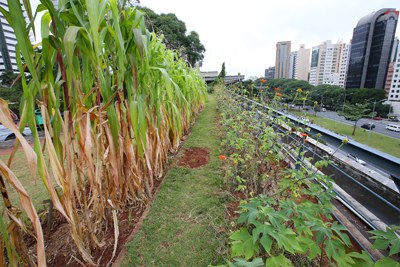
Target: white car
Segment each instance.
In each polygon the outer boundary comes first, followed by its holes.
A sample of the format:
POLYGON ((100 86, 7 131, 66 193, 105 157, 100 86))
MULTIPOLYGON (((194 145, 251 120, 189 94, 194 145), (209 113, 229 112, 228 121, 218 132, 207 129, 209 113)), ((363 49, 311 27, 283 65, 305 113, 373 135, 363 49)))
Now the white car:
MULTIPOLYGON (((15 134, 13 133, 7 128, 3 125, 0 125, 0 141, 6 141, 11 140, 16 138, 15 134)), ((27 135, 31 135, 32 133, 29 127, 25 127, 22 133, 22 135, 26 136, 27 135)))
POLYGON ((400 125, 390 124, 389 123, 386 127, 387 130, 395 131, 396 132, 400 132, 400 125))
POLYGON ((348 154, 348 157, 359 163, 359 164, 366 165, 366 162, 358 158, 354 155, 352 154, 348 154))

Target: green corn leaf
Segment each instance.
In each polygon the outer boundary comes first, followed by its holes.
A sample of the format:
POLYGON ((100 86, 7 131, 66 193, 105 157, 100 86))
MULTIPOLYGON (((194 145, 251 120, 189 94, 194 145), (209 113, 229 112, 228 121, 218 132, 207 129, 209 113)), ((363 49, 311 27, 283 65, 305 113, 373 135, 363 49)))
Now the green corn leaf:
POLYGON ((76 42, 76 38, 78 33, 81 29, 81 27, 71 26, 67 28, 67 29, 63 39, 64 46, 68 64, 69 65, 71 69, 74 64, 73 63, 74 55, 74 51, 76 42))

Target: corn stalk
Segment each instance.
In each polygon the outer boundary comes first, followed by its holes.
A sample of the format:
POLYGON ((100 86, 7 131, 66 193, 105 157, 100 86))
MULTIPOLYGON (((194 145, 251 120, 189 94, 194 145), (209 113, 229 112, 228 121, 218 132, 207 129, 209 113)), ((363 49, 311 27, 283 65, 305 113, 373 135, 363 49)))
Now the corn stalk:
MULTIPOLYGON (((143 14, 135 8, 125 8, 115 0, 59 1, 60 9, 55 9, 50 0, 41 0, 38 10, 45 11, 41 23, 42 51, 34 51, 27 34, 33 24, 27 24, 23 18, 20 4, 14 0, 8 0, 9 10, 0 9, 4 16, 14 28, 18 41, 17 51, 25 101, 22 108, 21 125, 28 123, 34 136, 35 167, 55 207, 70 225, 71 235, 83 259, 90 264, 94 264, 90 251, 104 245, 102 235, 107 227, 113 225, 118 240, 118 226, 115 214, 133 205, 145 204, 151 195, 155 180, 162 176, 168 152, 177 149, 182 137, 189 129, 192 117, 202 109, 205 101, 205 84, 198 72, 187 67, 186 63, 174 52, 167 50, 161 39, 146 29, 143 14), (35 107, 40 109, 44 122, 45 145, 40 142, 34 115, 35 107), (24 73, 27 68, 33 78, 27 83, 24 73), (44 153, 48 153, 50 164, 46 165, 44 161, 44 153)), ((38 242, 38 253, 42 232, 38 224, 35 229, 38 242)), ((37 222, 31 209, 25 210, 32 222, 37 222)), ((18 193, 25 196, 20 187, 18 193)))

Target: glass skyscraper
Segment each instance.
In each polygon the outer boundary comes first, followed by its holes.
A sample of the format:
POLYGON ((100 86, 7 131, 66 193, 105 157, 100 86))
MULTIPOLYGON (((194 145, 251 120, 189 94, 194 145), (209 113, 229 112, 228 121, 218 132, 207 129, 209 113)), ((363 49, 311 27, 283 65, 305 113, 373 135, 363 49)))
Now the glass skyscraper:
POLYGON ((353 34, 346 84, 346 88, 375 88, 384 89, 390 57, 396 30, 399 12, 394 9, 389 8, 385 8, 367 15, 360 19, 357 25, 354 29, 353 34))

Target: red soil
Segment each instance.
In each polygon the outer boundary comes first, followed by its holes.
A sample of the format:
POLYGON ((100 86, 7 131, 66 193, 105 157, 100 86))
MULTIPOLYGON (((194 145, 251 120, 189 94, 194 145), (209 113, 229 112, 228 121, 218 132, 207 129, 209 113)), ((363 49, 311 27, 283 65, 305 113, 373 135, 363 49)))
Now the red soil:
POLYGON ((207 164, 209 160, 209 149, 203 148, 190 148, 185 150, 184 155, 180 162, 179 161, 179 166, 182 166, 192 168, 196 168, 201 167, 207 164))

